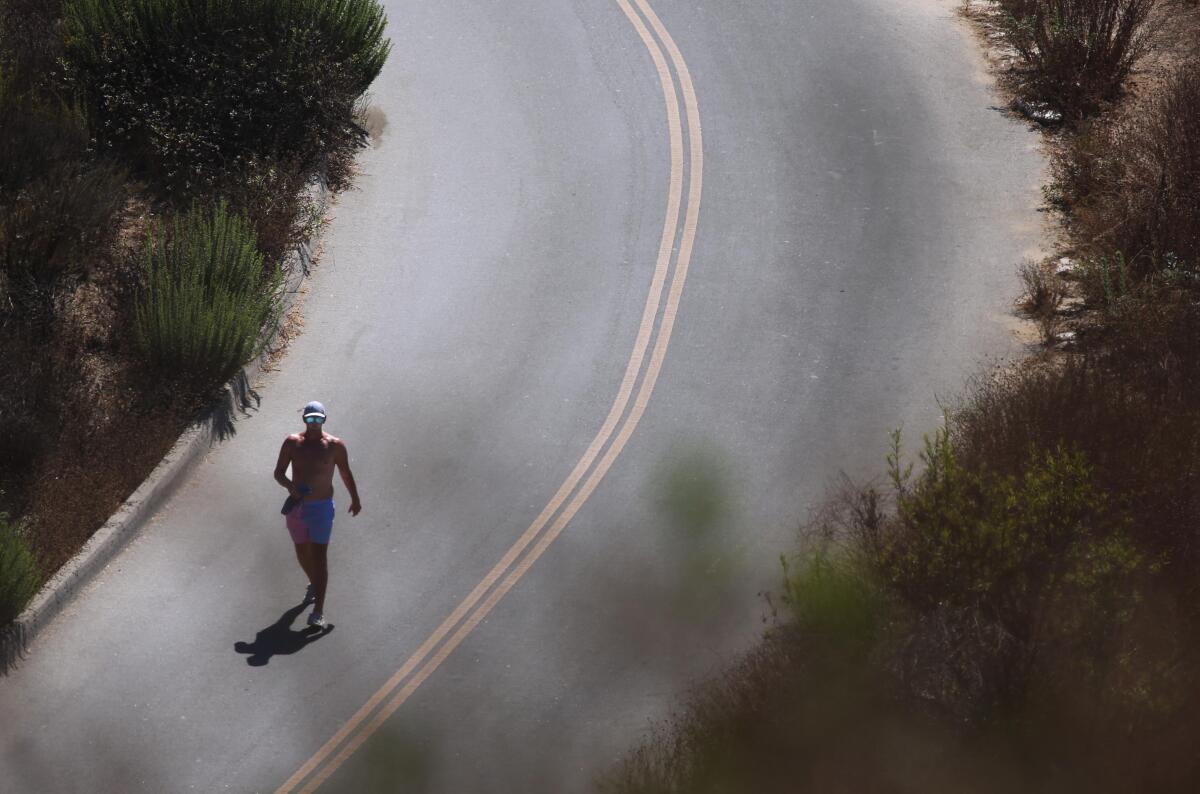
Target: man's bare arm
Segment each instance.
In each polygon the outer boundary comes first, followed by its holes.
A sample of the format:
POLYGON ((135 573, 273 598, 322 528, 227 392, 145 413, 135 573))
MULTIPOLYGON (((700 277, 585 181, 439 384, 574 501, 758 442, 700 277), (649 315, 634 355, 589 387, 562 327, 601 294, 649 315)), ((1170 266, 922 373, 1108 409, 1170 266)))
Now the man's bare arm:
POLYGON ((335 459, 335 464, 351 497, 350 514, 356 516, 362 509, 353 475, 348 464, 348 453, 345 443, 339 441, 336 446, 335 459))
POLYGON ((283 443, 279 455, 274 473, 274 478, 277 482, 288 490, 289 494, 297 498, 302 498, 302 494, 298 490, 293 482, 286 475, 287 468, 291 463, 294 445, 293 440, 290 436, 283 443))

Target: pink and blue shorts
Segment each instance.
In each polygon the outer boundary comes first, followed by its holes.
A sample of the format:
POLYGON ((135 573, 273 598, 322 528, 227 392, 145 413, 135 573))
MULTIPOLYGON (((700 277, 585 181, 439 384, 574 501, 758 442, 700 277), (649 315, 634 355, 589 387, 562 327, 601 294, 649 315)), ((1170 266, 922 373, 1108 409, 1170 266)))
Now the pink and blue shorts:
POLYGON ((329 544, 335 512, 334 499, 329 499, 301 502, 286 515, 286 526, 291 535, 293 542, 298 544, 308 542, 329 544))

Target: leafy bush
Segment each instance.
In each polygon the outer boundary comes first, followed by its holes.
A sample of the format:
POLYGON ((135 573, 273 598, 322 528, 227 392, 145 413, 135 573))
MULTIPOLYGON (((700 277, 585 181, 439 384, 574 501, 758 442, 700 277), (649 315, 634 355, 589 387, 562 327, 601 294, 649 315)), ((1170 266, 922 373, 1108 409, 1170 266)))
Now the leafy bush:
POLYGON ((929 612, 943 605, 970 608, 1001 625, 1009 634, 1031 647, 1045 637, 1047 607, 1069 591, 1075 602, 1084 601, 1096 624, 1078 629, 1091 632, 1111 630, 1117 616, 1099 607, 1102 594, 1112 592, 1122 577, 1132 574, 1142 562, 1129 539, 1129 516, 1094 485, 1092 468, 1082 454, 1059 447, 1046 453, 1031 452, 1020 476, 999 474, 984 466, 969 469, 961 466, 945 431, 927 439, 921 458, 926 467, 913 487, 902 491, 897 501, 897 517, 878 563, 893 589, 920 612, 929 612))
POLYGON ((154 229, 148 231, 144 260, 147 288, 135 311, 135 330, 138 343, 152 363, 185 375, 202 384, 225 378, 260 350, 266 330, 278 320, 280 277, 277 270, 265 268, 252 229, 243 217, 230 213, 224 201, 209 209, 198 206, 174 222, 170 235, 154 229))
POLYGON ((998 0, 1006 13, 1004 29, 1007 38, 1026 64, 1027 70, 1023 78, 1025 89, 1037 99, 1049 102, 1070 117, 1081 118, 1095 111, 1101 103, 1115 99, 1132 69, 1148 50, 1146 23, 1156 0, 998 0))
POLYGON ((39 579, 33 555, 13 524, 9 521, 7 515, 0 513, 0 626, 8 623, 16 618, 36 592, 39 579))
MULTIPOLYGON (((1197 402, 1200 372, 1171 359, 1173 344, 1196 347, 1195 333, 1182 337, 1169 331, 1172 325, 1156 330, 1159 319, 1145 314, 1139 324, 1130 319, 1128 335, 1109 356, 1071 356, 1052 367, 1028 367, 1000 377, 976 380, 967 397, 951 411, 950 422, 957 463, 971 470, 987 469, 1010 477, 1021 477, 1032 447, 1073 449, 1086 455, 1097 489, 1113 494, 1124 494, 1133 522, 1129 529, 1138 545, 1186 583, 1200 573, 1200 554, 1194 529, 1200 521, 1200 467, 1194 463, 1200 444, 1200 406, 1197 402)), ((1185 327, 1200 328, 1200 318, 1195 318, 1185 327)))
POLYGON ((67 60, 97 119, 97 141, 102 148, 120 151, 159 188, 184 196, 216 193, 227 175, 242 175, 251 164, 296 160, 311 174, 324 154, 361 146, 366 136, 353 119, 353 103, 379 73, 389 51, 382 7, 374 0, 66 0, 67 60))

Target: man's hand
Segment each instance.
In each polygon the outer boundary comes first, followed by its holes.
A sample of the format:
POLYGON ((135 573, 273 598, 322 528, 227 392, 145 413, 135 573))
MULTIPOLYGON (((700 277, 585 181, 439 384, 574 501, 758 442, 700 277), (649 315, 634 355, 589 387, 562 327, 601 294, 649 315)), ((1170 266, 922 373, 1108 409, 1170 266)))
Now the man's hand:
POLYGON ((357 516, 362 509, 353 475, 348 464, 348 454, 346 446, 341 440, 336 440, 334 456, 334 462, 350 495, 352 500, 349 510, 352 516, 357 516))

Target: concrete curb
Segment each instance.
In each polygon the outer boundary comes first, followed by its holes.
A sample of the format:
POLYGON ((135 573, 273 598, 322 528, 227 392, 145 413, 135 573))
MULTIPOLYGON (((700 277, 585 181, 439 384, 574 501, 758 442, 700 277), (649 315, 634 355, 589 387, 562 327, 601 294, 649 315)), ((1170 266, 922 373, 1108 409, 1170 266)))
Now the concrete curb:
MULTIPOLYGON (((236 413, 257 405, 259 400, 251 385, 262 372, 270 353, 266 351, 249 363, 227 383, 220 397, 183 433, 163 459, 106 523, 92 535, 81 550, 58 570, 43 586, 12 624, 0 627, 0 675, 4 674, 20 660, 35 637, 93 577, 107 565, 166 501, 198 460, 215 444, 233 434, 232 422, 236 413)), ((310 200, 314 202, 320 223, 314 234, 297 246, 296 254, 285 265, 286 278, 281 317, 285 316, 295 303, 325 229, 325 215, 329 205, 329 191, 322 171, 310 191, 310 200)), ((278 337, 278 329, 270 342, 278 337)))

